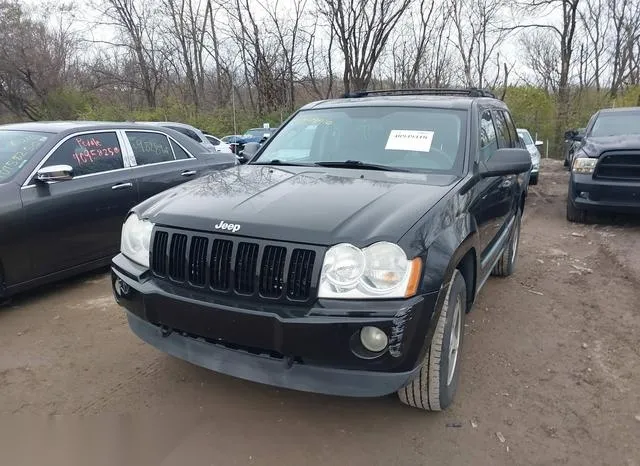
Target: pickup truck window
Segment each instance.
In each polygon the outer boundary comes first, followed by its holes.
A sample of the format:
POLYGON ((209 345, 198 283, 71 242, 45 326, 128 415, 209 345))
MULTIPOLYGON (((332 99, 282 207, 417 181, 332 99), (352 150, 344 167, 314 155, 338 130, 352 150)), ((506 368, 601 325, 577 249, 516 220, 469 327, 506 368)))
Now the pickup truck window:
POLYGON ((495 122, 498 138, 500 148, 510 147, 514 147, 517 145, 512 140, 505 117, 501 111, 495 111, 494 114, 495 122))
POLYGON ((274 160, 310 164, 351 160, 403 169, 453 173, 460 173, 463 161, 465 142, 467 110, 382 106, 378 107, 348 107, 301 111, 282 129, 264 149, 259 158, 251 163, 268 163, 274 160))

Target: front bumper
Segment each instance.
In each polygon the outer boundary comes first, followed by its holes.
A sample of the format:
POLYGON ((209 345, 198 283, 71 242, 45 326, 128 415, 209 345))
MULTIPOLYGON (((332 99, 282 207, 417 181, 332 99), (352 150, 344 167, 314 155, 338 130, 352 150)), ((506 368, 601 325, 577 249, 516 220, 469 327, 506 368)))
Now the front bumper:
POLYGON ((572 173, 569 182, 569 200, 578 208, 587 210, 617 212, 622 213, 640 213, 640 182, 605 180, 595 179, 590 175, 572 173))
POLYGON ((430 342, 435 326, 438 291, 410 299, 380 302, 366 301, 357 302, 318 300, 311 308, 303 309, 269 308, 261 302, 249 303, 238 301, 230 304, 222 302, 213 294, 200 295, 153 279, 148 272, 119 254, 112 262, 112 284, 117 302, 126 309, 130 328, 140 338, 163 352, 214 371, 256 382, 299 390, 333 395, 367 397, 383 396, 394 392, 406 385, 419 371, 424 352, 430 342), (369 324, 385 330, 389 338, 389 350, 376 357, 365 352, 359 342, 359 330, 369 324))

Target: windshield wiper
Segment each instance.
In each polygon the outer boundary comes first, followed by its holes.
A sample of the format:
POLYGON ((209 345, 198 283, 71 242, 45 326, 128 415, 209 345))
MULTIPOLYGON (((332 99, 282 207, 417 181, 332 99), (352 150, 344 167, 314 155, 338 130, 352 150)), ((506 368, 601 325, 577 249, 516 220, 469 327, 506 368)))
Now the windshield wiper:
POLYGON ((375 164, 371 163, 364 162, 357 160, 348 160, 344 161, 327 161, 315 162, 315 165, 325 167, 348 168, 364 169, 386 171, 404 172, 408 172, 408 170, 403 169, 386 165, 375 164))
POLYGON ((279 159, 274 159, 267 162, 263 162, 261 163, 257 161, 251 164, 256 165, 269 165, 290 166, 313 166, 316 164, 308 163, 300 163, 283 161, 279 159))

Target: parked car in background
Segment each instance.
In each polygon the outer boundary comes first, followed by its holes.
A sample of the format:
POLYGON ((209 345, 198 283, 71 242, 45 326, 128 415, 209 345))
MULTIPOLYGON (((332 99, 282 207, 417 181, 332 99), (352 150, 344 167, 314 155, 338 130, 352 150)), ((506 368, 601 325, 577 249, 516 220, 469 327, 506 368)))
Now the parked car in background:
POLYGON ((573 157, 569 182, 566 215, 568 220, 574 222, 586 222, 589 213, 602 211, 640 214, 640 107, 622 108, 602 109, 593 115, 588 124, 583 137, 577 134, 573 138, 580 143, 573 157))
POLYGON ((527 129, 521 128, 517 129, 518 134, 522 139, 524 143, 526 148, 530 154, 532 162, 532 167, 529 179, 529 184, 534 185, 538 184, 539 174, 539 170, 541 155, 538 149, 539 146, 543 145, 543 142, 538 140, 534 142, 533 138, 527 129))
POLYGON ((222 141, 230 145, 231 149, 234 154, 239 155, 242 150, 247 143, 253 142, 260 143, 261 138, 255 136, 249 135, 229 135, 222 138, 222 141))
POLYGON ((570 169, 576 149, 578 149, 580 145, 585 132, 585 128, 580 128, 574 129, 565 132, 564 151, 564 166, 570 169))
POLYGON ((490 275, 507 276, 515 271, 531 156, 521 145, 507 105, 490 93, 474 89, 427 89, 360 92, 341 99, 312 103, 297 111, 266 144, 246 144, 254 155, 248 163, 202 177, 135 206, 123 224, 121 253, 112 260, 112 286, 116 301, 125 308, 131 330, 144 341, 173 356, 210 369, 249 380, 306 391, 360 397, 373 397, 396 393, 402 402, 423 410, 442 410, 450 406, 458 389, 465 318, 490 275))
MULTIPOLYGON (((258 142, 262 143, 276 132, 278 128, 251 128, 245 132, 244 136, 248 138, 254 138, 258 139, 257 143, 258 142)), ((250 141, 253 142, 255 141, 250 141)))
POLYGON ((206 133, 204 133, 204 135, 209 142, 215 147, 218 152, 232 153, 231 147, 228 143, 224 142, 220 139, 210 134, 206 133))
POLYGON ((107 264, 119 248, 121 224, 129 209, 143 200, 200 175, 237 164, 236 156, 211 151, 181 133, 160 126, 135 123, 71 122, 20 123, 0 126, 0 298, 4 298, 22 290, 107 264))

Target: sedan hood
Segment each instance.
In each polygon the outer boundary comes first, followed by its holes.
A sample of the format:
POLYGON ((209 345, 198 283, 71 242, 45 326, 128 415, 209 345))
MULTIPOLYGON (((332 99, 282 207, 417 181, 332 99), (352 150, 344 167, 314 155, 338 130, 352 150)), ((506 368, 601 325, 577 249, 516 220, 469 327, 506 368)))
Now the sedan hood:
POLYGON ((582 148, 590 157, 597 157, 603 152, 611 150, 640 150, 640 134, 636 135, 627 135, 604 137, 589 137, 585 139, 582 148))
POLYGON ((396 241, 421 217, 451 189, 458 178, 453 176, 347 169, 243 165, 214 172, 166 191, 142 203, 135 209, 140 216, 161 225, 241 236, 325 245, 348 242, 362 247, 378 240, 396 241))

